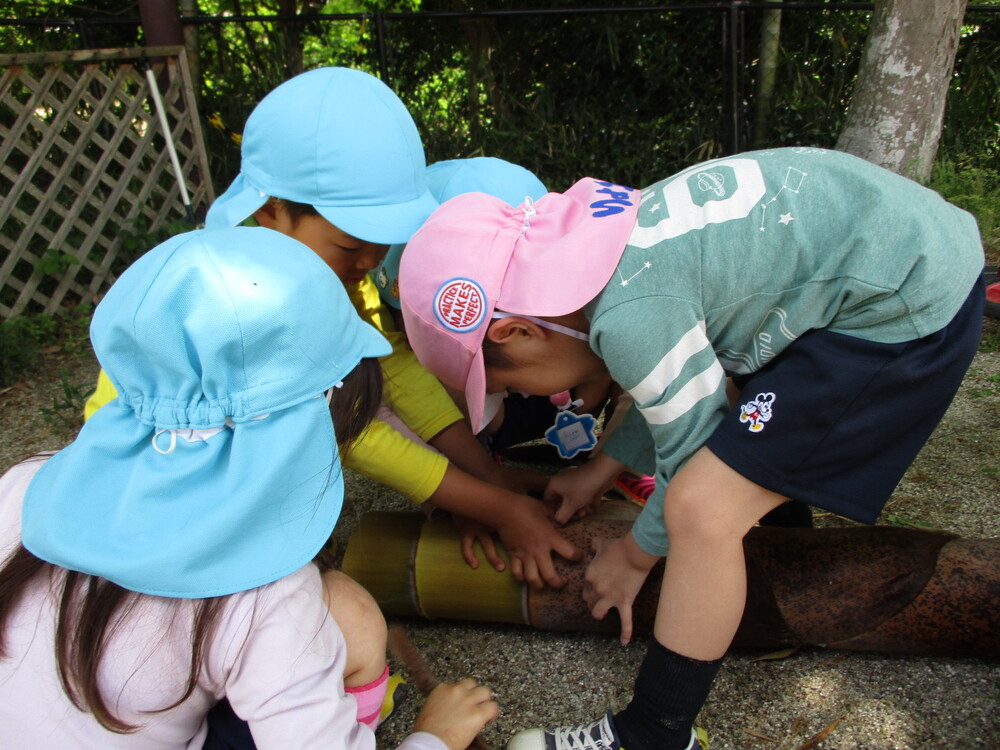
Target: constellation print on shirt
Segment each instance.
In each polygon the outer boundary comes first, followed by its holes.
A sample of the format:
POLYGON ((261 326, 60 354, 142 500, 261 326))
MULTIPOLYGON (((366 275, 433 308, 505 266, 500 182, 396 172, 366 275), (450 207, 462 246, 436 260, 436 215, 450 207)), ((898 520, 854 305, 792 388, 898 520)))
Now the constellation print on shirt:
MULTIPOLYGON (((788 167, 786 173, 782 186, 778 190, 773 196, 762 204, 762 212, 761 223, 759 228, 761 232, 766 231, 765 221, 768 208, 770 204, 776 201, 783 191, 787 190, 795 194, 799 193, 807 173, 793 167, 788 167)), ((794 220, 793 215, 789 212, 781 215, 780 223, 787 226, 790 221, 794 220)))
POLYGON ((621 279, 620 284, 623 287, 628 286, 629 282, 635 278, 645 270, 652 267, 652 263, 646 260, 640 269, 629 277, 625 278, 621 271, 620 266, 615 269, 621 279))

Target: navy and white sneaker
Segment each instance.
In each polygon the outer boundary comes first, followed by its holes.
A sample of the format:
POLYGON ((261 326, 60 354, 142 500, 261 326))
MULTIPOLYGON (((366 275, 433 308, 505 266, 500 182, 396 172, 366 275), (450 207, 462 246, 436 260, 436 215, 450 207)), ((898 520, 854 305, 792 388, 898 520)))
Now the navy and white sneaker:
POLYGON ((540 729, 530 729, 518 733, 506 744, 506 750, 623 750, 610 711, 604 717, 589 724, 572 727, 564 727, 544 730, 540 729))
MULTIPOLYGON (((531 729, 516 733, 506 745, 506 750, 625 750, 622 745, 610 711, 604 717, 589 724, 572 727, 563 727, 552 729, 531 729)), ((692 729, 690 741, 685 750, 699 750, 707 747, 707 742, 701 742, 695 729, 692 729)))

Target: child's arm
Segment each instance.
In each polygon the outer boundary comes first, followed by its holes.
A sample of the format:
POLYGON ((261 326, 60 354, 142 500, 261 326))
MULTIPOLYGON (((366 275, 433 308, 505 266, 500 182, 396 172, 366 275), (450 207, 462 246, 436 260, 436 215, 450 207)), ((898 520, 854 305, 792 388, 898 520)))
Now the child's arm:
POLYGON ((98 409, 118 396, 117 392, 105 371, 101 369, 98 374, 98 378, 94 392, 89 395, 84 407, 84 421, 89 420, 98 409))
POLYGON ((501 465, 492 458, 472 432, 465 421, 460 421, 448 426, 429 441, 432 446, 448 457, 453 464, 464 471, 483 481, 523 494, 541 494, 547 484, 544 476, 532 471, 515 469, 501 465))
POLYGON ((407 438, 391 425, 376 418, 352 445, 344 458, 344 466, 358 472, 371 479, 394 489, 415 503, 421 503, 428 499, 439 486, 448 467, 447 458, 423 445, 407 438))
POLYGON ((496 530, 511 559, 511 571, 517 580, 525 581, 535 588, 542 588, 547 584, 558 589, 566 583, 555 569, 552 557, 553 552, 567 559, 577 561, 582 559, 582 553, 553 527, 543 504, 528 496, 485 483, 453 466, 449 465, 441 483, 429 499, 439 508, 474 520, 496 530))

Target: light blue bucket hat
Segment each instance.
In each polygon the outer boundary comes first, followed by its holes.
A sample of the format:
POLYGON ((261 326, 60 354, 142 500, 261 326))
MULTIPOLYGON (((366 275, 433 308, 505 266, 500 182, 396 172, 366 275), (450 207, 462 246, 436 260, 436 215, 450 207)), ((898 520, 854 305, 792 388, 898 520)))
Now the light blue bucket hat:
MULTIPOLYGON (((526 197, 537 200, 548 192, 544 184, 531 172, 523 167, 495 157, 475 157, 440 161, 426 167, 426 180, 431 193, 438 202, 442 203, 458 195, 473 192, 485 193, 501 199, 512 206, 520 205, 526 197)), ((399 261, 406 243, 402 242, 391 245, 381 264, 370 272, 379 290, 383 302, 396 309, 400 308, 398 285, 399 261)))
POLYGON ((174 237, 143 256, 124 273, 96 309, 91 326, 93 348, 120 395, 86 422, 76 440, 46 463, 29 486, 23 508, 23 544, 32 554, 59 566, 104 578, 133 591, 169 597, 196 598, 225 595, 273 582, 308 563, 328 539, 342 507, 343 486, 334 431, 325 393, 364 359, 390 353, 386 339, 358 317, 337 277, 309 248, 286 236, 262 227, 196 231, 174 237))
POLYGON ((205 222, 208 228, 236 226, 260 208, 270 196, 311 205, 334 226, 359 239, 380 244, 406 242, 438 205, 426 186, 424 149, 412 117, 395 93, 380 80, 362 71, 339 67, 326 67, 303 73, 279 85, 260 101, 248 118, 242 137, 240 174, 210 208, 205 222))

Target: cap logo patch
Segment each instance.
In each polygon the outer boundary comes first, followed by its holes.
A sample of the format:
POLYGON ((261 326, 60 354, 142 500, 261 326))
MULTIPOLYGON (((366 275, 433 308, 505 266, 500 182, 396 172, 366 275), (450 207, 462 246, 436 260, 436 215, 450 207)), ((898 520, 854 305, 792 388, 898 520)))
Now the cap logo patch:
POLYGON ((435 314, 439 321, 446 329, 460 333, 470 332, 478 328, 485 318, 487 305, 486 296, 481 286, 473 280, 464 278, 455 278, 442 284, 434 298, 433 307, 435 314))

